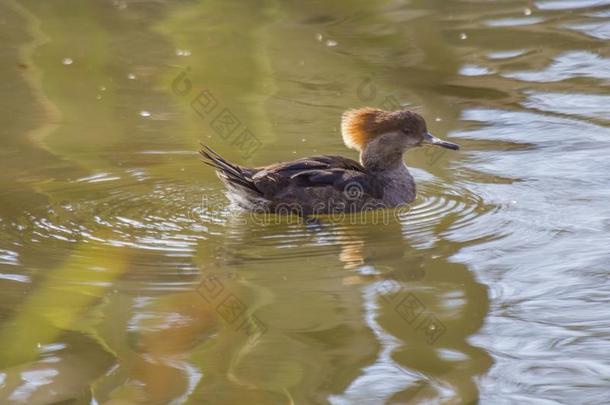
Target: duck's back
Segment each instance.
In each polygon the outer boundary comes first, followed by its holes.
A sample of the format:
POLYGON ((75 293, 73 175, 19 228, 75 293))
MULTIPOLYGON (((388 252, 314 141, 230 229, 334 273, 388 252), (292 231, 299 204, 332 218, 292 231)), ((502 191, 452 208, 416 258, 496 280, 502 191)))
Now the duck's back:
POLYGON ((376 177, 367 172, 361 164, 351 159, 339 156, 326 155, 314 156, 257 168, 245 168, 228 162, 209 149, 201 151, 206 163, 216 168, 220 178, 227 185, 230 199, 246 209, 266 210, 273 212, 293 211, 304 215, 329 213, 339 211, 360 211, 365 207, 378 208, 382 205, 383 189, 376 177))
POLYGON ((252 177, 254 183, 274 211, 285 211, 293 208, 304 214, 327 213, 339 211, 361 211, 364 204, 379 204, 383 195, 383 190, 376 181, 375 177, 371 175, 356 161, 339 156, 320 155, 296 160, 258 169, 252 177))

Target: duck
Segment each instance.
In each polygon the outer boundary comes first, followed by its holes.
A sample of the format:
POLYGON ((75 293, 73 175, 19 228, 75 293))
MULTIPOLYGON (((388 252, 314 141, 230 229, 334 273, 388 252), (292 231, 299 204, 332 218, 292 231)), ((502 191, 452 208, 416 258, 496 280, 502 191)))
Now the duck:
POLYGON ((237 206, 246 210, 279 214, 294 213, 305 216, 320 214, 349 213, 396 207, 411 203, 416 198, 416 184, 404 161, 404 155, 408 150, 426 145, 458 150, 460 145, 437 138, 428 131, 426 122, 420 114, 406 109, 387 111, 378 108, 364 107, 344 112, 341 119, 341 133, 344 145, 359 152, 359 161, 336 155, 319 155, 258 167, 246 167, 228 161, 204 143, 199 151, 204 163, 214 168, 219 178, 225 186, 229 200, 237 206))

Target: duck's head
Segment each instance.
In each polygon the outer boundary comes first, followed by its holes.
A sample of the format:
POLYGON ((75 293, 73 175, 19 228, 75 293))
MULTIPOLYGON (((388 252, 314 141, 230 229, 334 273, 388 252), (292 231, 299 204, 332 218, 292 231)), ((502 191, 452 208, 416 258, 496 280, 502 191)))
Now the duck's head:
MULTIPOLYGON (((341 127, 343 140, 346 146, 362 152, 371 144, 383 144, 383 149, 389 153, 391 149, 402 154, 408 149, 426 144, 440 146, 448 149, 459 150, 459 145, 442 140, 434 136, 428 131, 426 123, 422 116, 414 112, 406 110, 386 111, 379 109, 366 107, 347 111, 343 114, 341 127)), ((378 150, 381 145, 376 145, 378 150)))

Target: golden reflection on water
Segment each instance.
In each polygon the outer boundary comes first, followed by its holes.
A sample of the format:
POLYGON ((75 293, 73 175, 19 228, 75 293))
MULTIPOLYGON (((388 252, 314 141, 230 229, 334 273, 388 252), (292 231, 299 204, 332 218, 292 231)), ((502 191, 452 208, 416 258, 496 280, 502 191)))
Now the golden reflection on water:
POLYGON ((439 1, 221 2, 11 0, 0 3, 1 71, 0 137, 0 402, 37 404, 65 402, 111 404, 156 403, 262 404, 505 403, 536 400, 603 403, 607 390, 608 326, 601 308, 607 299, 607 187, 608 115, 602 106, 608 97, 608 2, 542 0, 497 2, 439 1), (385 212, 380 216, 303 222, 247 215, 230 208, 214 175, 199 163, 194 152, 200 140, 212 145, 230 160, 255 165, 320 153, 349 155, 338 134, 338 118, 342 110, 364 104, 392 108, 406 103, 426 116, 433 133, 461 138, 462 153, 416 150, 406 158, 418 181, 419 198, 405 212, 385 212), (217 116, 231 117, 231 125, 219 129, 217 116))

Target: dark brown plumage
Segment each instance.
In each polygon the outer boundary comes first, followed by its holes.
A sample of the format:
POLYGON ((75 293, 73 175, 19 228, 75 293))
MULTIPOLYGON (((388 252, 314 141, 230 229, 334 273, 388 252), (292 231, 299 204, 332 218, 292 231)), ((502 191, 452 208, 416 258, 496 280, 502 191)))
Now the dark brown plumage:
POLYGON ((337 212, 354 212, 371 209, 388 208, 411 202, 415 197, 415 184, 402 160, 403 153, 410 148, 426 143, 442 146, 451 149, 458 149, 457 145, 437 139, 427 132, 425 121, 420 115, 406 110, 390 112, 369 108, 345 112, 342 123, 343 138, 347 146, 357 148, 361 153, 361 163, 345 157, 325 155, 313 156, 257 168, 247 168, 228 162, 205 144, 200 152, 205 163, 215 168, 219 177, 227 187, 229 198, 241 207, 252 210, 281 213, 295 212, 301 215, 322 214, 337 212))

